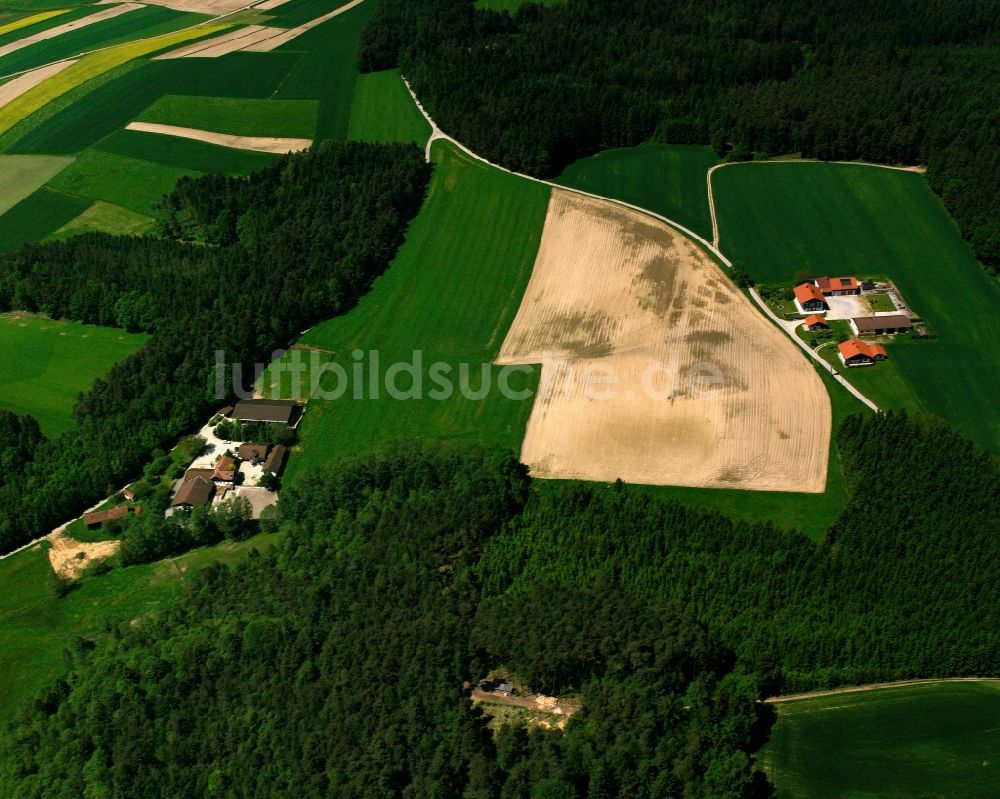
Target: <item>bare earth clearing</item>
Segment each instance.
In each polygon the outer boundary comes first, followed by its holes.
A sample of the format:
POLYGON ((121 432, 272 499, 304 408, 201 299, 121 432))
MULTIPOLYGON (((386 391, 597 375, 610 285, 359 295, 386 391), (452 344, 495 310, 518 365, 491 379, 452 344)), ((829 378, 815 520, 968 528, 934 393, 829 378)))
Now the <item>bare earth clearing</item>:
POLYGON ((50 563, 55 573, 63 579, 76 579, 90 563, 108 558, 116 553, 121 542, 115 540, 91 543, 79 542, 60 533, 51 536, 49 539, 52 545, 48 553, 50 563))
POLYGON ((831 422, 830 402, 820 378, 784 334, 761 317, 747 299, 701 249, 672 228, 617 205, 554 188, 537 257, 527 291, 497 361, 502 364, 542 363, 542 376, 520 456, 538 477, 641 483, 776 491, 821 492, 825 486, 831 422))
POLYGON ((281 154, 308 149, 312 145, 312 140, 303 138, 242 136, 158 123, 132 122, 125 127, 130 130, 160 134, 201 141, 231 148, 281 154))

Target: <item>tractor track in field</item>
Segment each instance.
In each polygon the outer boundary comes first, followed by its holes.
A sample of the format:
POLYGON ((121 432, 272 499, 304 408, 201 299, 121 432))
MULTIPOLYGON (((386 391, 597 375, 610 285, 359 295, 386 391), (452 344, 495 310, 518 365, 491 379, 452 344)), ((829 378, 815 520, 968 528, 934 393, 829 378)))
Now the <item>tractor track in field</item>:
MULTIPOLYGON (((641 213, 666 224, 698 243, 726 267, 731 270, 734 263, 718 248, 718 228, 710 175, 717 169, 731 164, 721 164, 709 169, 707 178, 709 207, 714 241, 710 241, 672 219, 642 207, 621 200, 566 186, 509 169, 480 156, 441 129, 423 106, 404 76, 403 83, 420 112, 431 127, 431 134, 425 146, 425 160, 429 163, 431 159, 431 149, 434 142, 439 140, 449 142, 471 158, 512 175, 556 189, 566 190, 583 196, 606 201, 641 213)), ((787 325, 773 313, 754 288, 749 288, 748 293, 767 318, 777 325, 814 363, 833 377, 835 381, 862 403, 875 412, 880 410, 877 404, 847 381, 834 367, 814 351, 787 325)), ((917 168, 865 164, 872 167, 913 171, 917 168)), ((787 163, 796 161, 788 160, 771 162, 746 162, 751 163, 787 163)), ((839 163, 858 163, 854 162, 834 162, 839 163)), ((801 162, 810 162, 807 158, 801 162)))
POLYGON ((1000 678, 982 677, 952 677, 950 678, 934 678, 914 679, 868 684, 857 686, 849 686, 833 689, 771 697, 762 701, 767 704, 779 704, 846 694, 861 693, 902 687, 951 683, 969 683, 1000 682, 1000 678))

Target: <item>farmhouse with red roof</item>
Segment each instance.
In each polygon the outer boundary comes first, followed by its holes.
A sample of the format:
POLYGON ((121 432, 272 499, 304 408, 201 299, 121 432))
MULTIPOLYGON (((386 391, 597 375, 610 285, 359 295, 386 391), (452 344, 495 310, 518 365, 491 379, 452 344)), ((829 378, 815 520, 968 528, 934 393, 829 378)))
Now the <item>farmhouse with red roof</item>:
POLYGON ((815 284, 823 296, 857 295, 861 294, 861 288, 858 279, 852 275, 847 277, 822 277, 815 280, 815 284))
POLYGON ((829 306, 823 295, 817 287, 811 283, 803 283, 795 287, 794 291, 795 303, 798 310, 802 314, 827 311, 829 306))
POLYGON ((811 331, 826 330, 830 328, 830 326, 822 316, 814 314, 806 318, 804 322, 804 325, 806 329, 811 331))
POLYGON ((839 344, 840 356, 847 367, 871 365, 880 360, 886 360, 888 356, 884 348, 877 344, 872 344, 856 339, 851 339, 839 344))

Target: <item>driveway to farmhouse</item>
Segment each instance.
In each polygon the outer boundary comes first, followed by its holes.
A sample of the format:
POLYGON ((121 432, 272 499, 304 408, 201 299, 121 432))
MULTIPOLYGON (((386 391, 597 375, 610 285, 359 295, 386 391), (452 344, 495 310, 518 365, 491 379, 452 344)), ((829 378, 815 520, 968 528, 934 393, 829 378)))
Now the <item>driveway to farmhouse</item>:
POLYGON ((826 315, 827 320, 844 320, 859 317, 865 317, 873 315, 866 302, 858 295, 845 295, 841 296, 826 296, 830 309, 826 315))

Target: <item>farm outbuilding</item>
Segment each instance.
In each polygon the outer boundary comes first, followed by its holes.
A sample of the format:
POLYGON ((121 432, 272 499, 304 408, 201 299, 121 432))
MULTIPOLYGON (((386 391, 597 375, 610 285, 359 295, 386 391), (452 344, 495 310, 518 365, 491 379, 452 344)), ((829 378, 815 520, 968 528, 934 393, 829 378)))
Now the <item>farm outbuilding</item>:
POLYGON ((292 401, 265 399, 253 399, 240 401, 235 407, 232 414, 232 418, 241 422, 253 422, 276 423, 292 425, 297 422, 301 409, 298 403, 292 401))
POLYGON ((908 332, 913 327, 907 316, 899 314, 853 318, 850 322, 851 329, 856 335, 869 334, 890 334, 908 332))
POLYGON ((827 330, 831 327, 830 326, 823 317, 814 314, 806 318, 804 322, 805 329, 812 331, 827 330))
POLYGON ((215 485, 204 477, 198 476, 193 479, 185 481, 169 505, 171 509, 189 510, 195 507, 202 507, 208 505, 215 493, 215 485))
POLYGON ((125 518, 128 514, 129 510, 127 506, 124 505, 100 511, 85 513, 83 519, 86 526, 91 529, 99 527, 105 522, 112 521, 125 518))

